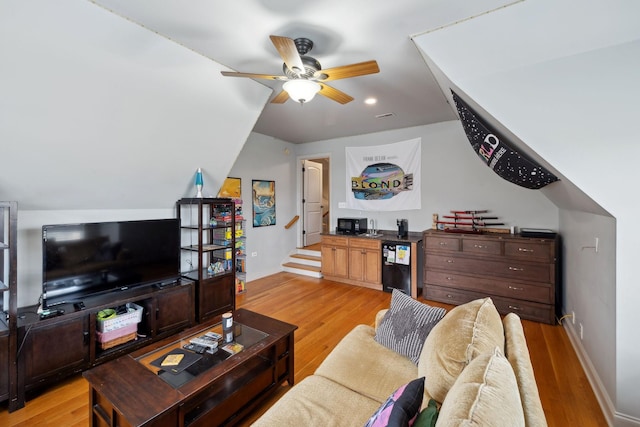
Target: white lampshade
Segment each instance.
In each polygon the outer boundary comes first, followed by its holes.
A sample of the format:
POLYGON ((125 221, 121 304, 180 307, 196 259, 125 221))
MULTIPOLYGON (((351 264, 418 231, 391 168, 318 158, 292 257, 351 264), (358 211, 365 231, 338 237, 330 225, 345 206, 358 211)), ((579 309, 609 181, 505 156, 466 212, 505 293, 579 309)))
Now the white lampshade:
POLYGON ((291 80, 284 83, 283 88, 288 94, 291 99, 302 104, 310 101, 321 88, 320 84, 314 81, 303 79, 294 79, 296 80, 291 80))

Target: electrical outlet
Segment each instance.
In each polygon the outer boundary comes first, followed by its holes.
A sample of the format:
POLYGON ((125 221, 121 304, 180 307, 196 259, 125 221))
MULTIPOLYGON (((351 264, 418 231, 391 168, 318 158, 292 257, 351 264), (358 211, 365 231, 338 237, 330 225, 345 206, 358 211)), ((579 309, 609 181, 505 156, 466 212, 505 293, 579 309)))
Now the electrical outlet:
POLYGON ((580 337, 581 341, 583 338, 583 327, 582 323, 579 323, 579 327, 580 337))
POLYGON ((571 313, 572 319, 572 323, 575 324, 575 313, 573 310, 571 313))
POLYGON ((256 252, 252 252, 251 255, 253 257, 257 257, 258 253, 256 252))

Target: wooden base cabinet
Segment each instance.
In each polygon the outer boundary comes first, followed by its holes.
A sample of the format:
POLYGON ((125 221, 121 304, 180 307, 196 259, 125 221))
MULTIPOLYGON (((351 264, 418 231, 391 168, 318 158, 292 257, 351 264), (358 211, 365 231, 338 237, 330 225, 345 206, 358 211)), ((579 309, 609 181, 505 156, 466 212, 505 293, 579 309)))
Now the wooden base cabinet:
POLYGON ((322 266, 322 272, 324 277, 330 280, 381 290, 381 241, 376 239, 339 236, 322 236, 321 246, 322 266))
POLYGON ((475 299, 490 296, 499 312, 503 314, 514 312, 522 318, 551 324, 555 324, 560 307, 561 285, 559 254, 559 237, 552 239, 526 238, 512 235, 499 235, 454 234, 433 230, 424 231, 423 241, 425 254, 423 288, 423 295, 426 299, 459 305, 475 299))
POLYGON ((110 294, 91 297, 84 300, 86 310, 74 311, 72 304, 64 304, 60 306, 66 314, 47 319, 40 319, 36 312, 37 306, 26 307, 18 311, 22 314, 18 330, 18 339, 21 344, 18 356, 18 391, 17 395, 18 407, 24 406, 25 392, 32 390, 126 354, 134 350, 194 325, 195 321, 194 300, 194 282, 183 279, 175 285, 162 288, 147 286, 131 289, 115 296, 110 294), (102 309, 121 306, 128 303, 134 303, 143 308, 141 321, 137 326, 137 335, 136 339, 111 346, 106 346, 99 342, 96 324, 96 315, 102 309))

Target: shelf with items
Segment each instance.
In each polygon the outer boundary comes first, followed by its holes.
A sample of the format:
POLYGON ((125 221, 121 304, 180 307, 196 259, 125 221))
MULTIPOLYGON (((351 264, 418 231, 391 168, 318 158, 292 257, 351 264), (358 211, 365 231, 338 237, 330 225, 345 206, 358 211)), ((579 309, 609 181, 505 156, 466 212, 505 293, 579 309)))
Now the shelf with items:
POLYGON ((235 254, 236 258, 235 269, 236 278, 235 281, 236 293, 243 293, 246 289, 246 222, 243 216, 242 203, 242 199, 234 199, 235 205, 236 232, 235 235, 236 240, 235 243, 235 254))
POLYGON ((235 231, 236 226, 235 217, 235 205, 233 200, 225 198, 186 198, 176 201, 177 216, 180 221, 181 235, 181 247, 183 254, 182 275, 196 281, 196 307, 197 319, 201 322, 235 308, 235 298, 228 293, 234 294, 233 284, 235 275, 235 231))
POLYGON ((0 401, 9 400, 9 412, 21 407, 17 400, 17 368, 16 364, 17 346, 17 221, 17 201, 2 201, 0 205, 0 401))

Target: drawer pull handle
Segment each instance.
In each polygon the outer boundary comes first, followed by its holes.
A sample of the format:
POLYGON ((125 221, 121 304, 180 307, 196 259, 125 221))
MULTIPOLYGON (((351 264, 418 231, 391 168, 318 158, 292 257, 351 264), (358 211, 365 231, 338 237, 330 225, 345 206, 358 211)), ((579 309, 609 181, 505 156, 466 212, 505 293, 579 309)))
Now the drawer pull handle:
POLYGON ((515 271, 524 271, 524 268, 510 267, 512 266, 508 267, 510 269, 508 270, 515 271))
POLYGON ((474 248, 479 248, 483 249, 488 247, 485 245, 480 245, 474 244, 474 248))
POLYGON ((508 306, 509 308, 510 309, 515 311, 519 311, 520 309, 519 307, 510 305, 508 306))
POLYGON ((447 263, 454 263, 454 260, 449 259, 448 258, 447 263))
POLYGON ((442 246, 447 246, 447 243, 445 242, 439 242, 439 245, 442 246))
POLYGON ((453 278, 451 277, 446 277, 446 279, 450 281, 451 280, 453 280, 453 278))
POLYGON ((446 297, 451 299, 454 297, 450 294, 445 295, 448 296, 446 297))
POLYGON ((534 250, 532 249, 520 248, 519 246, 518 251, 523 252, 534 252, 534 250))
POLYGON ((510 285, 507 287, 511 290, 514 290, 521 291, 525 289, 521 287, 515 287, 510 285))

